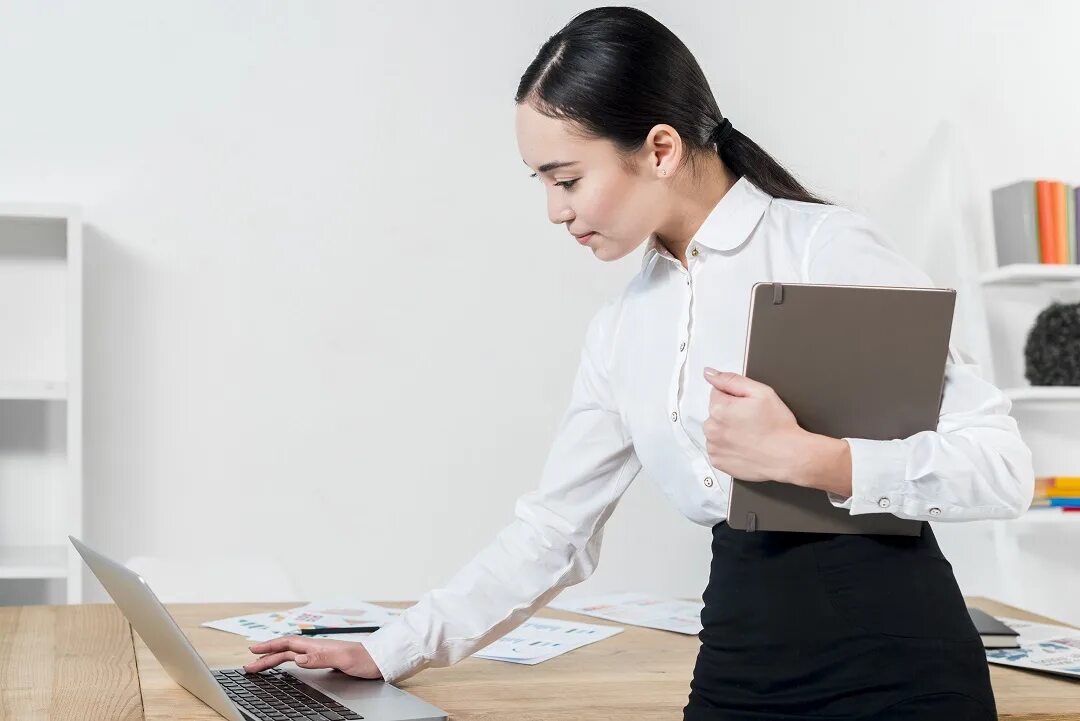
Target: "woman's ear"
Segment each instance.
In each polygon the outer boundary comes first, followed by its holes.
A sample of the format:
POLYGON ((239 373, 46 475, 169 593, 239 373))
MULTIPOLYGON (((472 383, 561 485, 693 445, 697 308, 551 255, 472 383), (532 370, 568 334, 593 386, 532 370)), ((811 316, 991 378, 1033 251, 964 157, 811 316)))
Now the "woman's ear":
POLYGON ((659 178, 672 176, 678 166, 683 150, 683 143, 677 131, 671 126, 667 124, 657 124, 650 131, 646 139, 643 149, 646 153, 646 160, 649 172, 659 178))

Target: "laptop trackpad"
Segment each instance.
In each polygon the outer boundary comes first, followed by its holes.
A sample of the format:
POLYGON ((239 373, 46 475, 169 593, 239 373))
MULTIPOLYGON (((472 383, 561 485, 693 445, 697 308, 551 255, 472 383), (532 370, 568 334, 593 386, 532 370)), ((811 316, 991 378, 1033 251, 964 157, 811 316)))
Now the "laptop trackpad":
POLYGON ((315 687, 341 699, 352 701, 385 699, 398 700, 405 694, 395 687, 380 680, 371 680, 354 677, 339 671, 322 669, 304 669, 297 667, 290 667, 286 671, 315 687))

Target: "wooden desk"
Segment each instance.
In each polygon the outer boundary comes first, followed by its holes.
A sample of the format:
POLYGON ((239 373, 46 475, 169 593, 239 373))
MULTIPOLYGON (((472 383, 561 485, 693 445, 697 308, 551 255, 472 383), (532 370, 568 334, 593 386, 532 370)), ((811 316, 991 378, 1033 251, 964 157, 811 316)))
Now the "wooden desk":
MULTIPOLYGON (((562 721, 679 719, 686 700, 699 642, 697 638, 625 625, 622 634, 532 667, 469 657, 453 667, 428 669, 402 682, 399 686, 449 712, 453 721, 562 721)), ((67 719, 113 721, 169 720, 210 721, 221 717, 172 682, 113 605, 0 607, 0 720, 67 719)), ((1080 681, 992 664, 991 675, 1001 720, 1080 721, 1080 681)), ((204 621, 252 612, 302 606, 302 602, 265 604, 176 604, 168 608, 210 666, 240 666, 252 658, 244 637, 198 626, 204 621)), ((967 601, 991 613, 1053 623, 1050 619, 974 596, 967 601)), ((599 619, 544 609, 537 616, 607 623, 599 619)))

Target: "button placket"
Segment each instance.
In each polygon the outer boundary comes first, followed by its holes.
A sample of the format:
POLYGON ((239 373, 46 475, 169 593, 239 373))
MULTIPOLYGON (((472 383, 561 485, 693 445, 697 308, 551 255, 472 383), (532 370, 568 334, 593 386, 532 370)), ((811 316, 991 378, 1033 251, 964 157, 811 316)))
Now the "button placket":
MULTIPOLYGON (((693 321, 693 305, 694 301, 691 266, 682 269, 680 263, 680 267, 686 275, 686 282, 690 288, 681 318, 681 326, 685 331, 685 339, 680 343, 679 350, 680 356, 674 373, 672 395, 674 406, 677 410, 681 400, 682 380, 688 360, 687 356, 684 352, 692 335, 693 321)), ((697 457, 703 460, 695 462, 707 473, 715 472, 706 451, 696 443, 685 427, 681 423, 678 429, 674 429, 678 442, 684 446, 691 457, 697 457)), ((717 485, 713 475, 704 475, 700 477, 705 488, 712 488, 717 485)), ((672 412, 671 417, 673 422, 678 422, 678 410, 672 412)), ((690 255, 697 255, 692 251, 690 255)))
MULTIPOLYGON (((679 358, 673 373, 672 386, 672 392, 671 396, 674 409, 671 414, 671 420, 676 423, 678 419, 678 410, 681 398, 681 379, 684 368, 686 355, 684 355, 679 358)), ((689 322, 690 304, 692 297, 692 292, 684 308, 680 320, 680 326, 688 336, 689 332, 688 326, 689 322)), ((690 276, 688 270, 683 268, 680 263, 679 269, 687 275, 687 283, 690 284, 690 276)), ((679 352, 681 353, 684 349, 686 344, 685 340, 680 346, 679 352)), ((682 436, 688 436, 683 428, 682 436)))

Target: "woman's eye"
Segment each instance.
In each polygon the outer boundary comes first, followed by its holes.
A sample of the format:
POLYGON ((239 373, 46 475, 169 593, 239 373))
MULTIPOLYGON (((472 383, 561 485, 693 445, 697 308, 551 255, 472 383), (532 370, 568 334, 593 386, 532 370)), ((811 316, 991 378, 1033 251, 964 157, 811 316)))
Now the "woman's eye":
POLYGON ((573 180, 556 182, 555 185, 557 186, 561 186, 568 190, 572 188, 576 183, 580 179, 575 179, 573 180))

